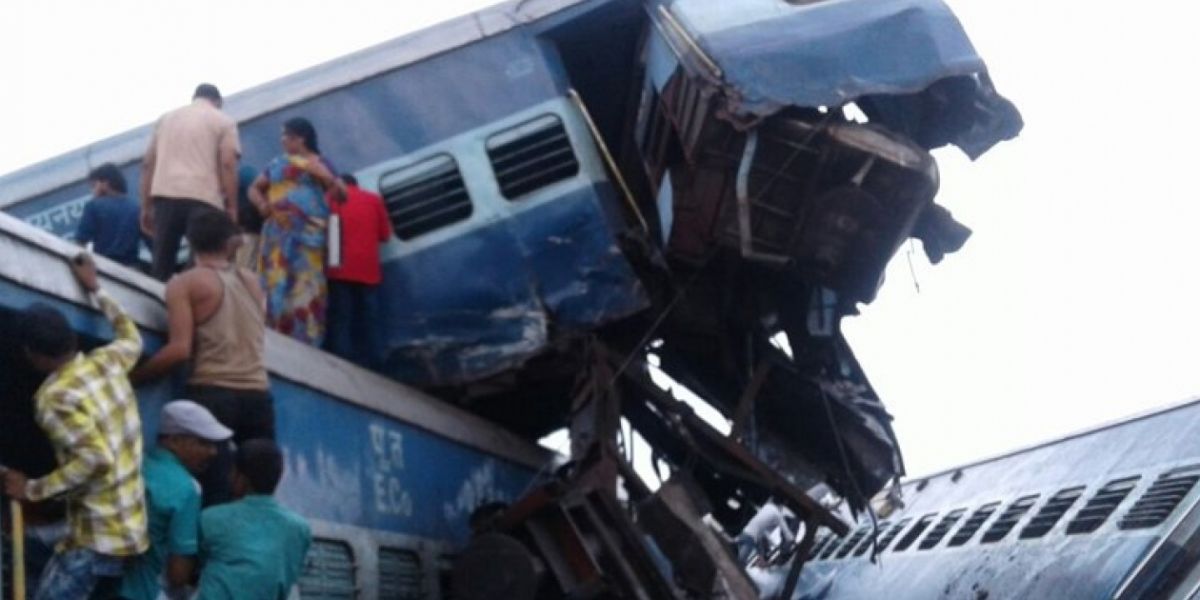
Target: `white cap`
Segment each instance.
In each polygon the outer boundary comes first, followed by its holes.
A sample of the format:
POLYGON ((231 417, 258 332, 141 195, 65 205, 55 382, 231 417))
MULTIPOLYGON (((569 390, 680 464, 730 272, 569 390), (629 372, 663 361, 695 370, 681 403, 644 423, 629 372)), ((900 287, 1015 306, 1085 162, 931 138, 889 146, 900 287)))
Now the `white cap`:
POLYGON ((223 425, 204 407, 190 400, 176 400, 168 403, 162 408, 158 433, 162 435, 192 435, 210 441, 218 442, 227 440, 232 437, 232 431, 223 425))

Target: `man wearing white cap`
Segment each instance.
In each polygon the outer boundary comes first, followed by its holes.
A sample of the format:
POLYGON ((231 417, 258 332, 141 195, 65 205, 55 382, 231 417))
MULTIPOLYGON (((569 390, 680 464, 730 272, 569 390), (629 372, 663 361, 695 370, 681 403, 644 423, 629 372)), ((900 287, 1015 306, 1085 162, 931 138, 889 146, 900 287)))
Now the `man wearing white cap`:
POLYGON ((130 600, 155 600, 161 591, 168 597, 183 596, 193 577, 198 546, 199 519, 201 502, 199 485, 191 475, 203 471, 217 453, 217 444, 228 442, 233 432, 220 423, 207 409, 190 400, 177 400, 168 403, 162 408, 158 431, 158 446, 145 456, 143 468, 148 508, 150 548, 133 562, 122 580, 120 597, 130 600))

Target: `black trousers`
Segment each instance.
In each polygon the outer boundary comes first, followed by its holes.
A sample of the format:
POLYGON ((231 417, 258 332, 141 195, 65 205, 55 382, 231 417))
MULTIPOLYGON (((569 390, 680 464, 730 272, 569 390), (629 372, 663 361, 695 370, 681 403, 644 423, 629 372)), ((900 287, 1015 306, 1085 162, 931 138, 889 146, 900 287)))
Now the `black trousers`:
POLYGON ((186 232, 188 222, 193 215, 208 210, 219 210, 211 204, 195 199, 161 197, 152 198, 154 214, 154 234, 151 270, 151 276, 162 281, 169 279, 177 270, 179 249, 186 232))
MULTIPOLYGON (((267 391, 242 390, 200 385, 187 385, 183 397, 194 401, 208 409, 218 421, 233 431, 233 442, 237 444, 252 439, 275 439, 275 417, 272 395, 267 391)), ((234 462, 233 447, 228 443, 218 445, 218 452, 204 473, 198 476, 202 489, 202 507, 232 501, 232 473, 234 462)))

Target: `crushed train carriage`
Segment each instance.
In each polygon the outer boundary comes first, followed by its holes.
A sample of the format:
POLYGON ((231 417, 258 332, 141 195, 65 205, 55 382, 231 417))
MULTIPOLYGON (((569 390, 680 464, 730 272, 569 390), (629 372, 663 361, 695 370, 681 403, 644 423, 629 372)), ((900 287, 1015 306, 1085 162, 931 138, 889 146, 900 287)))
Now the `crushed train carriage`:
MULTIPOLYGON (((873 298, 885 265, 903 241, 917 236, 934 262, 963 244, 970 232, 935 203, 939 171, 930 150, 953 143, 973 158, 1021 130, 1020 115, 997 92, 956 18, 940 0, 736 0, 529 0, 504 3, 231 96, 225 109, 239 121, 246 164, 261 165, 276 153, 277 131, 285 119, 302 115, 316 123, 328 158, 384 197, 397 236, 384 247, 383 328, 389 353, 384 373, 497 423, 529 441, 569 425, 580 450, 612 443, 614 417, 623 416, 677 468, 699 455, 711 464, 738 465, 695 478, 718 521, 732 532, 749 517, 752 505, 781 493, 816 524, 830 518, 798 491, 824 481, 856 507, 904 472, 889 417, 840 332, 839 320, 873 298), (651 349, 661 370, 733 420, 732 438, 715 437, 649 380, 651 349)), ((91 165, 113 161, 134 179, 151 129, 148 125, 0 178, 0 210, 60 236, 71 236, 88 195, 83 176, 91 165)))

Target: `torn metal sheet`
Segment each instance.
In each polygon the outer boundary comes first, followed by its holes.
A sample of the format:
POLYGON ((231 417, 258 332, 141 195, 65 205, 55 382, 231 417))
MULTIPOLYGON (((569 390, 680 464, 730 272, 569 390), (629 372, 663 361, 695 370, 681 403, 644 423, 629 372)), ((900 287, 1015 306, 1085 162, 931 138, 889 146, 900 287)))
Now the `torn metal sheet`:
POLYGON ((386 261, 382 295, 388 300, 385 308, 387 339, 391 351, 387 371, 405 382, 426 386, 443 386, 477 380, 520 366, 549 345, 552 331, 588 330, 641 310, 649 303, 642 284, 616 244, 613 233, 596 197, 598 190, 586 188, 517 214, 516 218, 496 222, 449 240, 402 260, 386 261))

